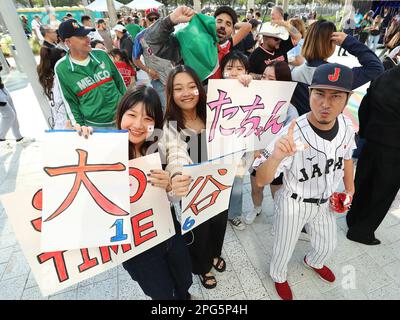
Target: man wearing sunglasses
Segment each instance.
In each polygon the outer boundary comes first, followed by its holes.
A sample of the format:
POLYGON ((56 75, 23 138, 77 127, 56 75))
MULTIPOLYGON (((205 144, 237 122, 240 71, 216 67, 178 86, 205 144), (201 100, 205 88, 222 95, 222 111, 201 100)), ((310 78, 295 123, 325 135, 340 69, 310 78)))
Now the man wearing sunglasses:
POLYGON ((289 37, 286 39, 282 39, 279 49, 283 52, 285 57, 285 61, 287 61, 287 52, 296 46, 299 41, 300 41, 302 37, 300 32, 285 19, 285 15, 282 7, 274 6, 271 12, 271 23, 285 28, 289 32, 289 37))
POLYGON ((289 34, 287 30, 282 26, 275 25, 268 23, 264 23, 259 33, 263 36, 263 44, 257 48, 252 53, 249 58, 249 71, 253 78, 258 80, 262 78, 262 75, 266 67, 273 63, 275 61, 285 61, 285 52, 280 49, 281 41, 285 41, 289 38, 289 34))
POLYGON ((153 9, 147 9, 146 12, 146 21, 148 25, 148 26, 152 24, 157 20, 158 20, 160 16, 157 9, 155 8, 151 8, 153 9))
POLYGON ((156 8, 150 8, 145 11, 145 13, 147 28, 139 33, 137 35, 134 42, 133 53, 133 60, 136 66, 147 73, 151 81, 152 86, 157 92, 160 98, 163 110, 165 112, 166 101, 164 90, 168 75, 172 68, 172 65, 170 61, 157 57, 147 43, 144 36, 151 26, 159 19, 160 15, 156 8), (144 64, 142 63, 141 58, 142 54, 144 59, 144 64))

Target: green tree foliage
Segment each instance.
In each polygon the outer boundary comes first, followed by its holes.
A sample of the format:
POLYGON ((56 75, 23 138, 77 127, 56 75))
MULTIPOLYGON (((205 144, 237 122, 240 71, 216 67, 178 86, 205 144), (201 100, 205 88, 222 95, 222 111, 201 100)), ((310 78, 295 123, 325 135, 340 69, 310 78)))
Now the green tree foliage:
POLYGON ((81 5, 82 3, 82 1, 78 0, 51 0, 51 2, 54 7, 61 6, 72 6, 81 5))
POLYGON ((28 7, 41 6, 43 6, 43 0, 15 0, 14 2, 28 7))
MULTIPOLYGON (((51 4, 55 7, 64 6, 74 6, 81 5, 83 1, 79 0, 51 0, 51 4)), ((46 2, 43 0, 14 0, 15 2, 23 5, 29 7, 41 7, 45 6, 46 2)))

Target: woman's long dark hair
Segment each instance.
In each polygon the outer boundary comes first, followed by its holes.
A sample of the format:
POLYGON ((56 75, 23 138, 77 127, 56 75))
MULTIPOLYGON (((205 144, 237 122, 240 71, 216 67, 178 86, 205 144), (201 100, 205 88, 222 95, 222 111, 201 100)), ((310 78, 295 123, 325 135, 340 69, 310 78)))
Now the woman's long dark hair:
MULTIPOLYGON (((144 104, 145 110, 147 115, 152 118, 155 122, 154 129, 158 129, 162 130, 163 120, 163 115, 161 103, 160 99, 156 91, 150 87, 142 86, 132 90, 128 90, 121 99, 117 107, 116 116, 116 120, 117 128, 121 130, 121 123, 123 115, 129 110, 135 107, 140 102, 144 104)), ((157 137, 149 137, 143 144, 140 151, 141 155, 145 155, 146 152, 150 145, 154 143, 158 140, 157 137)), ((129 159, 133 159, 136 158, 135 149, 133 144, 129 141, 129 159)))
POLYGON ((199 92, 199 100, 196 106, 196 113, 199 118, 206 124, 206 103, 207 99, 205 90, 200 79, 196 73, 192 68, 186 66, 180 65, 171 70, 169 74, 166 86, 166 91, 167 103, 165 117, 165 121, 177 121, 177 128, 178 132, 186 128, 184 124, 183 114, 181 108, 175 103, 173 95, 173 91, 174 80, 177 74, 182 73, 186 73, 192 77, 196 85, 199 92))
POLYGON ((46 95, 50 100, 52 99, 51 94, 53 86, 54 78, 55 74, 54 73, 54 68, 57 61, 65 55, 65 51, 57 48, 49 48, 43 45, 40 50, 40 62, 37 67, 37 71, 39 79, 40 84, 41 84, 46 95))

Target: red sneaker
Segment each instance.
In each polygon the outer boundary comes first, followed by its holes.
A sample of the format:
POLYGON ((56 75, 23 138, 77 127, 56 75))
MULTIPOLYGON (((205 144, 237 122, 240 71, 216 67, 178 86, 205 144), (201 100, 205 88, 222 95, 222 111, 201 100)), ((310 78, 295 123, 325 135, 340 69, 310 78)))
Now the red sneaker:
POLYGON ((275 282, 275 287, 278 294, 281 298, 283 300, 293 300, 292 292, 289 285, 287 281, 283 282, 285 283, 279 283, 275 282))
POLYGON ((335 281, 335 276, 334 274, 328 267, 324 266, 320 269, 315 268, 306 263, 306 258, 305 256, 303 261, 305 266, 315 271, 320 277, 323 280, 331 283, 335 281))

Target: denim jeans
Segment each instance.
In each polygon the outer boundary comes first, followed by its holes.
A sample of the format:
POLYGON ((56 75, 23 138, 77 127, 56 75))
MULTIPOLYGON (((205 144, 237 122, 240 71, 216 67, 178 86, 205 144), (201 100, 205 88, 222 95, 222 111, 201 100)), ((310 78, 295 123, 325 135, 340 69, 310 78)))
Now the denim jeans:
POLYGON ((233 219, 241 216, 242 212, 243 190, 243 184, 244 176, 235 176, 235 177, 232 188, 228 212, 228 219, 233 219))
POLYGON ((0 139, 5 139, 6 135, 10 128, 11 128, 12 131, 15 138, 18 139, 22 138, 22 136, 19 129, 19 123, 17 117, 16 111, 13 105, 9 103, 8 103, 4 106, 0 106, 0 139))
POLYGON ((151 84, 152 86, 157 92, 160 98, 163 111, 163 114, 165 114, 166 106, 165 87, 160 80, 151 80, 151 84))
POLYGON ((377 46, 380 38, 380 35, 376 35, 376 36, 369 35, 368 41, 368 45, 370 49, 374 52, 375 52, 377 46))

